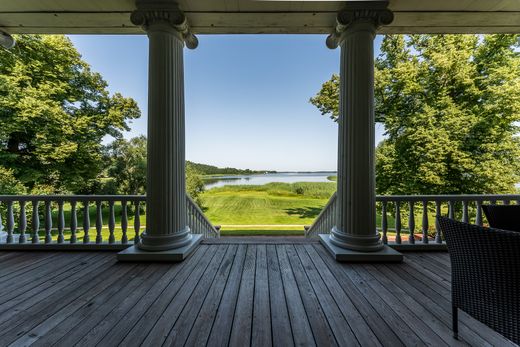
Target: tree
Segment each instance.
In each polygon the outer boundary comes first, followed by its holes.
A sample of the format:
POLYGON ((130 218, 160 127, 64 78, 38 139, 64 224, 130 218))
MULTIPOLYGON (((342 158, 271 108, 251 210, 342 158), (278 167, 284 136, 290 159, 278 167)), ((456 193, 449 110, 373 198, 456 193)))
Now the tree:
POLYGON ((109 95, 107 84, 99 74, 91 71, 89 66, 81 57, 68 38, 60 35, 17 35, 17 47, 10 51, 0 50, 0 160, 5 167, 12 170, 14 177, 30 190, 52 186, 55 192, 68 191, 79 193, 91 193, 92 185, 102 169, 102 139, 108 135, 119 139, 123 130, 129 130, 127 122, 140 116, 140 112, 135 101, 120 94, 109 95))
POLYGON ((105 148, 105 155, 107 166, 104 184, 105 189, 100 190, 106 193, 112 190, 111 194, 124 194, 133 195, 146 193, 146 165, 147 167, 146 157, 147 145, 145 136, 140 136, 128 140, 121 138, 114 141, 105 148))
MULTIPOLYGON (((104 155, 105 169, 98 180, 99 184, 97 188, 99 193, 106 194, 146 194, 147 141, 145 136, 140 136, 127 140, 122 138, 116 140, 105 147, 104 155)), ((201 194, 204 190, 204 182, 198 170, 187 162, 186 165, 186 191, 194 200, 199 206, 203 205, 201 194)))
MULTIPOLYGON (((520 145, 518 136, 520 113, 520 59, 518 51, 518 35, 386 35, 382 42, 381 54, 375 61, 375 103, 376 121, 383 122, 386 130, 386 139, 379 144, 376 153, 376 183, 378 194, 414 194, 509 193, 515 191, 515 184, 520 181, 520 145)), ((339 87, 337 77, 333 77, 311 101, 324 114, 337 118, 338 95, 339 87)))

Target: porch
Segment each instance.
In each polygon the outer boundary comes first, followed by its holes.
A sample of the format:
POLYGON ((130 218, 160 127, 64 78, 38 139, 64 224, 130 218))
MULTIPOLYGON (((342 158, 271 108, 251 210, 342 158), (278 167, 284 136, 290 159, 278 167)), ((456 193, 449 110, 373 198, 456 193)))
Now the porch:
POLYGON ((406 252, 403 264, 345 264, 334 261, 324 247, 315 240, 278 238, 261 241, 250 239, 206 239, 186 261, 179 263, 117 263, 115 252, 0 252, 0 345, 7 345, 125 345, 263 345, 289 346, 294 345, 391 345, 495 345, 505 346, 513 344, 482 324, 462 313, 460 320, 460 341, 453 339, 451 331, 450 267, 448 254, 444 252, 406 252))

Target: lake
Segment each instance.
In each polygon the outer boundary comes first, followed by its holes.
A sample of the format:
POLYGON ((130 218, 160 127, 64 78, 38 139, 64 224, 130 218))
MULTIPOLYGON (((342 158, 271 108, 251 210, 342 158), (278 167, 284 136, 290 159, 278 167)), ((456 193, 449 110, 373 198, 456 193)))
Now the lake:
POLYGON ((282 172, 278 173, 257 174, 251 175, 238 175, 220 176, 205 180, 205 188, 209 189, 217 187, 221 187, 227 185, 261 185, 273 182, 293 183, 298 182, 332 182, 327 179, 328 176, 335 176, 337 172, 282 172))

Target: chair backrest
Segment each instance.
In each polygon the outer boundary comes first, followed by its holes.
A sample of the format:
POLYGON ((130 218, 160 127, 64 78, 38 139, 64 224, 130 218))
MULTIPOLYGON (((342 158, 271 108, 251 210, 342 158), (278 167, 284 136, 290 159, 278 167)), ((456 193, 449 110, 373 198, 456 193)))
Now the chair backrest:
POLYGON ((520 205, 482 205, 482 208, 491 227, 499 229, 520 232, 520 205))
POLYGON ((510 231, 481 227, 438 216, 437 220, 444 235, 450 256, 452 275, 452 301, 454 305, 495 330, 516 343, 520 343, 520 297, 519 293, 520 283, 520 233, 510 231))

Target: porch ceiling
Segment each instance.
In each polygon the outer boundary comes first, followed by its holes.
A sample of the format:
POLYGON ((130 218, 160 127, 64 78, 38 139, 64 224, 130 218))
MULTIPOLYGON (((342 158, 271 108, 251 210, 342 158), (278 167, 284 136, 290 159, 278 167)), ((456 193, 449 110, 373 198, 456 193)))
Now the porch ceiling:
MULTIPOLYGON (((184 10, 188 17, 194 32, 200 34, 222 34, 297 33, 320 34, 329 33, 335 21, 335 12, 347 6, 345 1, 265 1, 243 0, 178 0, 180 7, 184 10)), ((135 9, 135 0, 91 0, 87 1, 69 0, 0 0, 0 27, 11 33, 128 34, 143 34, 142 30, 129 21, 130 13, 135 9)), ((506 33, 520 32, 520 0, 390 0, 389 8, 394 11, 395 19, 391 25, 380 29, 381 33, 506 33)))

